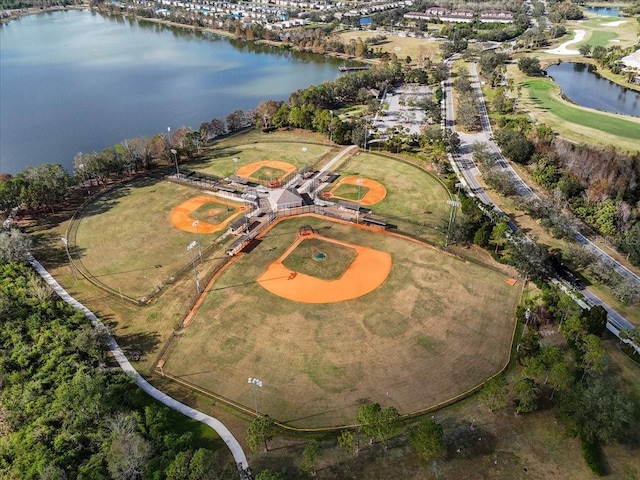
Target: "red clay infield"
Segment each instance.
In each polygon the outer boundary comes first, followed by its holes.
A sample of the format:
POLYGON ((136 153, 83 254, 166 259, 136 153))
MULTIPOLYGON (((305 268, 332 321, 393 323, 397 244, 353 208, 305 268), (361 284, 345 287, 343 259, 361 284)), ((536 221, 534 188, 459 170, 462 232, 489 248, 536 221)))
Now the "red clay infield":
POLYGON ((300 237, 288 248, 278 260, 270 264, 265 271, 257 280, 260 285, 270 292, 281 297, 298 302, 315 304, 326 303, 334 303, 354 299, 369 293, 379 287, 386 279, 391 271, 392 259, 389 253, 376 250, 361 246, 335 240, 315 234, 310 236, 300 237), (355 258, 341 277, 335 280, 324 280, 288 269, 282 263, 291 252, 298 246, 300 242, 312 237, 353 248, 357 254, 355 258))
MULTIPOLYGON (((369 190, 364 194, 360 200, 360 204, 365 205, 373 205, 383 200, 386 196, 387 192, 385 187, 380 183, 371 179, 354 176, 349 176, 340 179, 336 185, 329 192, 334 192, 341 184, 358 185, 357 181, 360 179, 362 182, 362 186, 367 187, 369 190)), ((342 197, 335 196, 335 198, 340 198, 342 197)))
POLYGON ((199 196, 188 200, 175 207, 170 214, 170 220, 176 228, 192 233, 212 233, 221 230, 244 208, 233 203, 224 201, 224 200, 207 196, 199 196), (205 221, 199 221, 197 228, 193 225, 195 218, 191 217, 191 213, 195 211, 206 203, 212 203, 212 210, 216 210, 214 205, 219 204, 222 208, 230 207, 237 212, 232 214, 221 223, 217 224, 213 224, 205 221))

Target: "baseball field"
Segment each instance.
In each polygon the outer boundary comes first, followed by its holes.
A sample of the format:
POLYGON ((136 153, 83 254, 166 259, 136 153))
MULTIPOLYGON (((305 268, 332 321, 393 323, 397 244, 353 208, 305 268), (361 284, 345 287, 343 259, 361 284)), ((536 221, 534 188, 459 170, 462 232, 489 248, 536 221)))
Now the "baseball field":
POLYGON ((322 427, 352 423, 359 405, 369 401, 397 407, 404 414, 427 408, 463 393, 500 369, 508 359, 513 328, 513 314, 520 295, 519 284, 511 287, 505 277, 489 269, 466 262, 405 238, 315 216, 301 216, 282 221, 266 232, 251 252, 238 257, 215 282, 207 287, 203 303, 165 359, 164 371, 252 408, 254 398, 247 377, 259 377, 264 385, 259 391, 259 410, 278 420, 300 428, 322 427), (351 278, 343 257, 349 252, 336 252, 321 242, 377 252, 379 256, 351 278), (307 277, 316 278, 313 303, 290 299, 280 291, 299 292, 296 284, 307 277), (382 282, 353 299, 336 301, 334 296, 372 278, 382 278, 382 282), (305 226, 312 226, 317 244, 306 251, 298 251, 299 229, 305 226), (275 264, 291 260, 288 272, 265 278, 265 273, 275 264), (300 268, 300 256, 326 253, 316 274, 312 257, 300 268), (328 279, 321 271, 325 263, 335 263, 328 279), (344 282, 341 289, 329 285, 337 280, 344 282))

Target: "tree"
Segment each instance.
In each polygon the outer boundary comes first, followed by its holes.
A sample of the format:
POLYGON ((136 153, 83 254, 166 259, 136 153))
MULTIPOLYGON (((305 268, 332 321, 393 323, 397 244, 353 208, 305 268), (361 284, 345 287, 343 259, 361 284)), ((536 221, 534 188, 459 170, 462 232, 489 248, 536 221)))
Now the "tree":
POLYGON ((573 376, 570 370, 567 362, 564 360, 554 364, 550 370, 547 378, 548 384, 552 389, 550 400, 552 400, 556 391, 564 392, 573 384, 573 376))
POLYGON ((527 358, 536 356, 540 351, 540 341, 542 337, 537 331, 533 330, 527 330, 522 336, 520 340, 519 345, 517 349, 518 353, 518 357, 521 361, 527 358))
POLYGON ((530 76, 539 76, 542 72, 540 62, 537 57, 524 57, 518 60, 518 68, 524 73, 530 76))
POLYGON ((587 384, 569 390, 563 395, 560 407, 560 411, 562 416, 568 424, 568 428, 571 433, 579 433, 581 437, 590 442, 596 441, 607 443, 620 438, 624 435, 632 419, 633 411, 632 403, 617 388, 602 377, 593 377, 587 384))
MULTIPOLYGON (((636 346, 640 346, 640 327, 635 327, 631 329, 624 329, 620 331, 620 338, 623 340, 627 339, 634 343, 636 346)), ((635 353, 635 348, 634 351, 635 353)))
POLYGON ((579 348, 582 354, 581 361, 581 366, 583 369, 583 379, 588 374, 592 374, 602 372, 605 367, 605 351, 599 338, 591 333, 583 336, 580 342, 579 348))
POLYGON ((517 405, 516 409, 516 413, 528 413, 537 410, 538 406, 538 401, 540 397, 541 390, 538 384, 533 379, 527 378, 522 378, 514 385, 514 389, 516 396, 516 401, 517 405))
POLYGON ((508 388, 506 380, 503 376, 492 377, 488 382, 487 381, 480 392, 479 397, 480 401, 486 405, 489 409, 492 412, 506 405, 506 401, 508 392, 508 388))
POLYGON ((357 455, 359 451, 359 447, 356 433, 348 430, 344 430, 338 437, 338 444, 341 448, 345 449, 348 453, 353 455, 357 455))
POLYGON ((260 472, 255 476, 255 480, 286 480, 284 476, 281 474, 267 469, 260 472))
POLYGON ((529 161, 534 152, 534 148, 533 143, 529 141, 525 135, 520 131, 509 128, 503 128, 496 132, 494 136, 504 155, 505 155, 514 162, 523 164, 529 161))
POLYGON ((112 433, 112 438, 106 454, 107 466, 112 477, 125 480, 131 479, 140 478, 144 472, 146 462, 152 457, 153 451, 151 444, 136 431, 136 422, 132 415, 122 414, 118 414, 111 419, 110 426, 112 433))
POLYGON ((3 227, 0 231, 0 262, 7 263, 13 262, 22 263, 26 262, 32 246, 31 238, 16 228, 4 229, 3 227))
POLYGON ((400 417, 399 413, 395 407, 389 407, 382 409, 378 403, 369 403, 361 406, 358 410, 357 420, 361 425, 363 433, 370 438, 370 444, 374 440, 383 441, 386 450, 388 447, 388 439, 392 436, 400 429, 400 417))
POLYGON ((247 440, 247 445, 251 451, 256 451, 262 443, 264 446, 264 452, 268 453, 268 441, 275 437, 277 430, 273 421, 268 415, 260 415, 253 420, 249 426, 247 440))
POLYGON ((316 476, 316 469, 319 458, 320 452, 320 447, 318 441, 314 439, 308 443, 305 447, 303 454, 304 459, 301 469, 302 467, 303 472, 312 476, 316 476))
POLYGON ((588 57, 591 52, 591 45, 587 44, 582 44, 578 49, 578 50, 582 56, 588 57))
POLYGON ((442 426, 429 418, 425 418, 412 427, 409 433, 409 442, 415 453, 421 458, 426 461, 444 455, 445 451, 445 446, 442 426))
POLYGON ((226 123, 229 131, 233 132, 239 130, 243 128, 247 125, 247 120, 245 114, 242 110, 236 110, 227 116, 226 123))
POLYGON ((607 319, 607 311, 601 305, 596 305, 587 310, 585 310, 582 317, 584 326, 587 333, 598 336, 602 336, 602 335, 606 329, 607 319))

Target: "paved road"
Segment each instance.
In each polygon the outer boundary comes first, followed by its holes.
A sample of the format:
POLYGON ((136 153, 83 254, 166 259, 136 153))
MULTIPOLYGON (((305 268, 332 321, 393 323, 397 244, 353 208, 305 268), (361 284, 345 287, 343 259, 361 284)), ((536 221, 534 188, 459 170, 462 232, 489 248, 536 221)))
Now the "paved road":
MULTIPOLYGON (((470 69, 472 86, 479 100, 482 129, 479 133, 469 134, 462 132, 457 132, 460 138, 460 149, 451 156, 452 166, 460 178, 464 180, 470 192, 495 211, 500 211, 493 201, 486 193, 476 178, 480 173, 472 158, 471 148, 474 142, 485 142, 496 155, 498 165, 507 173, 509 173, 519 194, 525 197, 536 197, 535 193, 519 176, 503 156, 499 148, 493 140, 493 136, 477 73, 476 63, 472 63, 470 69)), ((618 335, 620 329, 632 329, 634 325, 590 291, 584 289, 582 293, 590 305, 601 305, 608 311, 609 330, 618 335)), ((443 126, 455 132, 455 114, 453 106, 453 97, 451 75, 451 61, 460 57, 454 55, 447 62, 449 69, 449 75, 444 84, 445 100, 444 105, 443 126)), ((614 267, 619 273, 627 278, 640 282, 640 278, 613 259, 580 233, 576 231, 576 239, 600 258, 614 267)), ((510 222, 511 229, 517 229, 514 223, 510 222)), ((640 348, 634 345, 637 351, 640 348)))
MULTIPOLYGON (((238 467, 247 472, 249 467, 245 454, 240 444, 226 427, 218 420, 192 408, 171 397, 149 384, 135 369, 128 360, 114 338, 109 334, 109 349, 123 371, 135 379, 136 384, 149 395, 170 408, 179 412, 214 429, 226 444, 230 450, 238 467)), ((94 328, 107 330, 104 324, 87 308, 68 294, 60 285, 32 255, 29 260, 34 269, 54 290, 66 303, 83 312, 90 321, 94 328)))

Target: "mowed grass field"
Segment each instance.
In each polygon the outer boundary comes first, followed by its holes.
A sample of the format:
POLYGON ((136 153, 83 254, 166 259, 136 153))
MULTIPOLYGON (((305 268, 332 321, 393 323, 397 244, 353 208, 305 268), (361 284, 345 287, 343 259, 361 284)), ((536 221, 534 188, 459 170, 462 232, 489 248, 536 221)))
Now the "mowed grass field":
POLYGON ((520 286, 509 286, 504 276, 478 265, 471 264, 409 240, 315 217, 304 216, 285 220, 274 226, 250 253, 240 256, 213 284, 190 326, 183 331, 165 364, 165 371, 253 408, 253 392, 245 378, 258 377, 264 382, 258 393, 260 411, 292 426, 309 428, 353 424, 359 404, 370 401, 397 407, 404 415, 445 401, 470 389, 500 369, 509 358, 515 308, 520 298, 520 286), (295 239, 300 226, 309 224, 324 236, 388 252, 392 255, 393 265, 389 277, 378 289, 358 299, 332 304, 303 304, 283 299, 268 292, 255 281, 268 265, 282 255, 295 239))
POLYGON ((528 94, 519 100, 522 104, 530 106, 537 120, 549 126, 570 138, 591 143, 596 139, 603 143, 612 144, 633 150, 638 150, 638 138, 640 138, 640 119, 599 112, 574 105, 560 98, 559 87, 550 80, 544 79, 530 79, 521 83, 528 94))
POLYGON ((341 277, 353 261, 356 256, 355 250, 347 246, 338 244, 321 239, 315 238, 310 238, 302 241, 283 261, 284 266, 299 273, 310 275, 325 280, 334 280, 341 277))
MULTIPOLYGON (((226 143, 211 148, 204 157, 197 162, 191 162, 190 167, 202 172, 223 177, 231 176, 235 173, 236 164, 233 159, 238 158, 237 167, 241 167, 257 161, 272 160, 287 162, 298 168, 302 168, 306 165, 312 165, 317 161, 322 159, 333 151, 333 147, 327 145, 290 141, 277 141, 281 138, 286 140, 287 136, 275 134, 268 139, 263 136, 258 138, 254 143, 242 144, 233 144, 231 140, 239 141, 242 137, 231 139, 226 143), (306 147, 306 151, 301 150, 306 147), (260 141, 262 139, 269 141, 260 141)), ((282 170, 263 167, 253 174, 264 175, 264 180, 269 180, 283 174, 282 170), (273 170, 274 177, 270 177, 268 170, 273 170)))
MULTIPOLYGON (((121 186, 102 196, 84 209, 77 219, 78 225, 74 257, 78 257, 86 270, 104 284, 123 294, 137 299, 147 295, 157 287, 162 285, 178 270, 191 262, 189 253, 186 248, 189 243, 199 238, 196 234, 183 231, 174 227, 169 218, 172 209, 186 200, 203 194, 199 190, 164 181, 145 179, 121 186)), ((225 205, 215 203, 216 198, 212 196, 211 201, 203 206, 207 211, 219 204, 219 211, 215 218, 229 217, 225 205)), ((204 249, 223 233, 225 229, 209 234, 199 233, 204 249)))
POLYGON ((387 217, 390 223, 397 226, 403 232, 418 235, 431 241, 438 242, 442 240, 442 236, 437 227, 448 218, 450 208, 446 203, 449 198, 448 192, 435 176, 424 171, 413 165, 371 152, 361 152, 353 157, 339 172, 344 176, 353 175, 372 179, 382 184, 387 189, 387 195, 381 202, 366 207, 371 209, 373 213, 387 217))

